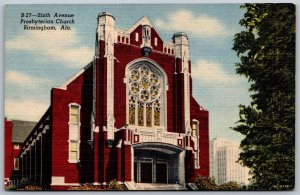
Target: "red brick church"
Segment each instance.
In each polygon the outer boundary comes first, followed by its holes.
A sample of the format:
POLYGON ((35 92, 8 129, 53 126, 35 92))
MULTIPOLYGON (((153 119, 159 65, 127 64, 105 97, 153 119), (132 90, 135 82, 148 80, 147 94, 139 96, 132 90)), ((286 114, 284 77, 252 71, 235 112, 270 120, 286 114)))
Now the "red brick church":
POLYGON ((173 34, 172 42, 163 41, 152 23, 147 17, 143 17, 128 30, 118 29, 115 24, 115 19, 110 13, 101 13, 98 17, 94 60, 59 87, 54 87, 51 92, 51 104, 49 108, 24 141, 20 149, 18 163, 19 177, 29 179, 39 184, 47 186, 54 190, 63 190, 81 183, 92 183, 96 185, 103 186, 114 179, 127 185, 131 183, 173 183, 184 184, 192 181, 198 175, 209 176, 209 164, 208 111, 198 104, 192 95, 191 61, 190 60, 188 36, 181 32, 173 34))

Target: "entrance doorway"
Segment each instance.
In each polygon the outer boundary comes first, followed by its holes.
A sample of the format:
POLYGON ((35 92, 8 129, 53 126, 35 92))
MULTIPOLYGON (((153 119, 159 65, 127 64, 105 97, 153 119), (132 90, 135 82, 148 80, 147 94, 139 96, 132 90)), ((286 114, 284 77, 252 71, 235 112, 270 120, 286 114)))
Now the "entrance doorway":
POLYGON ((156 183, 165 183, 169 182, 167 180, 167 163, 156 163, 156 183))
POLYGON ((152 171, 153 171, 152 168, 152 162, 141 162, 140 165, 140 170, 141 168, 140 175, 140 179, 141 177, 140 182, 143 183, 152 183, 152 176, 153 178, 152 171))
POLYGON ((134 181, 140 183, 168 183, 168 164, 166 159, 158 159, 157 157, 154 156, 150 157, 144 158, 146 157, 135 158, 134 167, 134 181))
POLYGON ((168 145, 161 143, 144 143, 140 144, 133 145, 134 150, 133 155, 132 170, 132 179, 137 183, 166 183, 171 184, 180 183, 184 183, 185 179, 184 168, 184 153, 182 149, 174 146, 168 145))

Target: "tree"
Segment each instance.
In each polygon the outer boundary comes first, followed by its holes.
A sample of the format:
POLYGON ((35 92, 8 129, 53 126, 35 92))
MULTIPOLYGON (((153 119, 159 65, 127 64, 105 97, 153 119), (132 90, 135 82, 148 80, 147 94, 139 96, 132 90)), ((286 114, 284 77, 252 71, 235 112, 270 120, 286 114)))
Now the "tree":
POLYGON ((294 188, 295 180, 295 30, 295 5, 291 4, 245 4, 240 7, 247 9, 243 19, 240 20, 240 25, 246 28, 245 30, 235 35, 233 50, 235 50, 240 60, 236 65, 237 74, 245 76, 251 84, 250 89, 252 101, 249 106, 240 105, 240 118, 233 130, 239 132, 245 136, 240 145, 242 151, 239 159, 241 163, 251 169, 252 179, 251 189, 258 190, 290 190, 294 188))

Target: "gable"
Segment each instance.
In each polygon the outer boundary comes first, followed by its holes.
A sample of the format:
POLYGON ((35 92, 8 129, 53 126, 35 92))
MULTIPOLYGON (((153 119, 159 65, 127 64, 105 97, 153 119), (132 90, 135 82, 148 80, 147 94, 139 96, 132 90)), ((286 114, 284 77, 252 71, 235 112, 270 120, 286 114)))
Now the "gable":
POLYGON ((145 24, 146 25, 150 26, 151 30, 151 46, 152 46, 154 50, 161 51, 163 50, 163 41, 158 33, 158 32, 150 19, 146 16, 143 17, 131 27, 127 30, 127 34, 130 34, 131 42, 131 44, 135 45, 140 46, 142 38, 142 28, 145 24), (139 40, 137 41, 135 40, 136 34, 137 32, 139 40), (156 39, 158 40, 155 40, 156 39))

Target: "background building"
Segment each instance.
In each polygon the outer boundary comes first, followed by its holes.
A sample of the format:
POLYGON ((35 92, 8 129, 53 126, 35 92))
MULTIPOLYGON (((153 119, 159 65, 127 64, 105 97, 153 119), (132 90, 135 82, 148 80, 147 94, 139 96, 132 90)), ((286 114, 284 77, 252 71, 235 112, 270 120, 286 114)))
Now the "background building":
POLYGON ((17 180, 22 176, 20 170, 21 170, 20 166, 19 157, 21 149, 25 140, 33 129, 37 123, 28 121, 12 120, 8 120, 6 117, 4 123, 5 125, 5 141, 4 139, 5 145, 5 168, 4 179, 5 185, 8 185, 19 182, 17 180))
POLYGON ((223 138, 215 138, 210 141, 210 176, 215 178, 215 180, 218 185, 232 181, 234 181, 242 185, 246 185, 249 184, 249 179, 250 177, 249 172, 249 168, 242 166, 238 161, 239 155, 241 151, 238 144, 230 140, 223 138))

